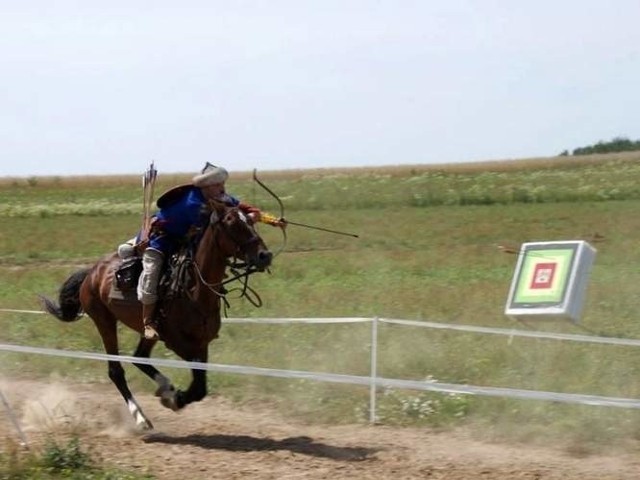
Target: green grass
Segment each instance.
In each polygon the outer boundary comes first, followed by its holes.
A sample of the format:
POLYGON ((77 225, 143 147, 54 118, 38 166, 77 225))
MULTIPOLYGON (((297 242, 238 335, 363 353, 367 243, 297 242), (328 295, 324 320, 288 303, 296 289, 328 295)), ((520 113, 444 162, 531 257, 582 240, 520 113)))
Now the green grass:
POLYGON ((0 451, 0 479, 7 480, 51 480, 58 479, 81 480, 149 480, 155 478, 149 475, 142 475, 109 468, 102 467, 96 457, 83 448, 77 436, 70 439, 65 443, 50 437, 41 451, 36 452, 26 451, 15 446, 6 452, 0 451))
MULTIPOLYGON (((230 317, 386 317, 509 328, 529 328, 504 317, 504 307, 517 258, 498 249, 530 241, 588 240, 598 251, 591 275, 582 323, 544 322, 528 326, 542 330, 640 339, 637 292, 640 276, 636 263, 638 249, 640 164, 635 157, 602 157, 599 162, 566 160, 461 169, 400 169, 270 175, 268 184, 284 197, 289 219, 361 235, 358 239, 289 226, 287 248, 275 261, 271 274, 257 275, 251 282, 265 304, 260 310, 230 294, 230 317)), ((587 394, 640 398, 640 351, 634 348, 481 335, 381 324, 379 335, 379 374, 386 377, 587 394)), ((112 250, 136 231, 141 216, 120 206, 138 202, 140 193, 136 182, 125 188, 107 181, 87 180, 71 189, 64 180, 0 185, 2 228, 0 232, 0 307, 38 309, 37 293, 54 296, 62 281, 75 269, 112 250), (106 206, 101 212, 70 212, 62 208, 71 198, 80 206, 96 202, 106 206)), ((618 444, 639 440, 640 415, 637 411, 496 398, 464 397, 405 391, 385 391, 379 395, 379 416, 386 424, 447 426, 465 424, 499 437, 530 441, 556 436, 580 444, 618 444)), ((367 325, 226 325, 210 350, 210 362, 363 375, 369 370, 369 331, 367 325)), ((360 387, 246 376, 210 375, 212 388, 239 401, 258 397, 306 421, 349 422, 367 420, 368 391, 360 387)), ((45 315, 5 314, 0 315, 0 342, 102 352, 100 338, 88 318, 66 325, 45 315)), ((108 382, 104 363, 0 353, 3 373, 46 375, 53 369, 83 380, 108 382)), ((242 178, 235 183, 231 178, 229 189, 277 214, 274 202, 242 178)), ((152 384, 133 369, 127 369, 133 388, 152 390, 152 384)), ((282 242, 276 229, 260 228, 272 249, 282 242)), ((131 353, 138 338, 123 329, 122 352, 131 353)), ((189 380, 185 370, 167 372, 182 386, 189 380)), ((175 358, 160 346, 155 356, 175 358)))

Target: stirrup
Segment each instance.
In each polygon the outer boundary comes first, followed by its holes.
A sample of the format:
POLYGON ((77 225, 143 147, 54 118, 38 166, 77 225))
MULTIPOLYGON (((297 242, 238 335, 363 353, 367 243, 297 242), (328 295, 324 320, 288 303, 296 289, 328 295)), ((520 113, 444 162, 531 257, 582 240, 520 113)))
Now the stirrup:
POLYGON ((152 321, 144 325, 143 335, 145 339, 150 340, 159 339, 159 335, 157 331, 157 323, 152 321))

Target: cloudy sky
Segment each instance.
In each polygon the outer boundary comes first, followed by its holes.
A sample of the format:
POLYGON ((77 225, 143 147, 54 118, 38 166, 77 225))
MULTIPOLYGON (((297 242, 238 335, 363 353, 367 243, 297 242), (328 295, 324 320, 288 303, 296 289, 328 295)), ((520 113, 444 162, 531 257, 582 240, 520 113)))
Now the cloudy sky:
POLYGON ((141 173, 152 159, 161 172, 192 172, 209 161, 234 171, 324 167, 442 163, 547 156, 621 135, 640 140, 640 2, 636 0, 542 0, 523 2, 508 0, 398 0, 142 1, 130 0, 88 1, 0 0, 1 63, 0 118, 0 176, 141 173))

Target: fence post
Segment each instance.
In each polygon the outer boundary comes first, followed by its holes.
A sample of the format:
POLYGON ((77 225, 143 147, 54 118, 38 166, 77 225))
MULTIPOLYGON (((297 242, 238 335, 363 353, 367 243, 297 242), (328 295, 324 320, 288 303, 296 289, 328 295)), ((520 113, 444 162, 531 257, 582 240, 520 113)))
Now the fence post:
POLYGON ((377 371, 377 347, 378 325, 378 317, 374 317, 372 320, 371 334, 370 361, 370 399, 369 420, 371 424, 376 424, 376 393, 377 387, 376 383, 377 371))
POLYGON ((28 444, 25 436, 6 398, 0 389, 0 399, 2 402, 12 423, 16 429, 21 440, 20 445, 25 448, 28 448, 28 444))

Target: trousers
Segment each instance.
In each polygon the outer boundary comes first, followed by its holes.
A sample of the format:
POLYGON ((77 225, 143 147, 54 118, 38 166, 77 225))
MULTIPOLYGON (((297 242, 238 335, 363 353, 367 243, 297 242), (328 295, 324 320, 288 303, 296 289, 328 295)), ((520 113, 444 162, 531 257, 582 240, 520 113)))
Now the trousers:
POLYGON ((157 290, 164 261, 164 254, 160 251, 153 248, 147 248, 144 252, 142 258, 142 263, 143 269, 138 282, 137 289, 137 299, 144 305, 156 303, 157 299, 157 290))

